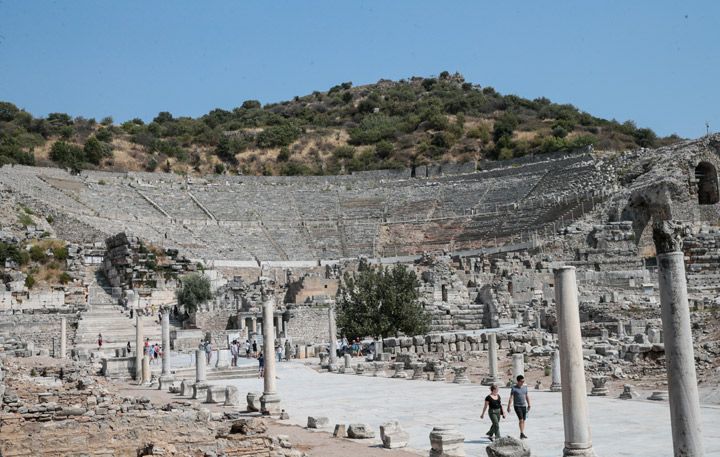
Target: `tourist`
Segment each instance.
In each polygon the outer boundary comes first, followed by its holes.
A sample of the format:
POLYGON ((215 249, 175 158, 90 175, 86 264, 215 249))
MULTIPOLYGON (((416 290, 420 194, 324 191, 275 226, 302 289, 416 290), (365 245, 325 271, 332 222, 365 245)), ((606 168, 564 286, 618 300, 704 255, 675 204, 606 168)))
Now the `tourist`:
POLYGON ((131 350, 131 345, 130 341, 128 341, 126 347, 126 352, 129 356, 130 355, 132 351, 131 350))
POLYGON ((199 350, 204 351, 205 349, 205 341, 202 339, 201 339, 199 344, 198 347, 199 350))
POLYGON ((246 340, 245 344, 244 342, 244 347, 246 355, 246 358, 250 358, 250 350, 251 348, 249 340, 246 340))
POLYGON ((205 349, 207 365, 209 365, 211 360, 212 350, 212 343, 208 340, 205 345, 205 349))
POLYGON ((516 379, 517 383, 511 389, 507 409, 509 413, 512 404, 515 403, 514 410, 519 419, 520 437, 522 439, 526 439, 527 437, 524 432, 526 419, 531 407, 527 387, 524 382, 524 375, 518 375, 516 379))
POLYGON ((253 357, 255 357, 256 356, 258 352, 257 345, 257 341, 254 339, 252 343, 252 349, 253 357))
POLYGON ((98 346, 98 349, 102 349, 103 339, 101 334, 98 334, 98 338, 97 342, 98 346))
POLYGON ((505 413, 502 407, 501 397, 499 395, 497 385, 494 384, 490 386, 490 394, 485 397, 484 406, 480 418, 484 419, 485 412, 489 410, 489 416, 492 424, 490 429, 486 434, 492 442, 496 438, 500 437, 499 421, 501 416, 505 418, 505 413))
POLYGON ((234 340, 231 343, 230 347, 231 357, 231 366, 234 366, 233 367, 237 366, 238 354, 238 347, 237 342, 238 341, 234 340))
POLYGON ((261 351, 258 356, 259 370, 258 378, 263 378, 264 376, 264 357, 261 351))
POLYGON ((129 310, 130 318, 131 320, 134 316, 134 311, 132 308, 129 310))
POLYGON ((293 352, 293 348, 289 340, 290 339, 286 339, 284 349, 285 360, 287 361, 291 359, 292 358, 294 354, 293 352))
POLYGON ((153 360, 156 362, 161 353, 161 349, 158 343, 155 343, 153 350, 153 360))
POLYGON ((280 362, 282 361, 283 351, 283 347, 280 343, 276 342, 277 345, 276 350, 276 359, 279 363, 280 362))

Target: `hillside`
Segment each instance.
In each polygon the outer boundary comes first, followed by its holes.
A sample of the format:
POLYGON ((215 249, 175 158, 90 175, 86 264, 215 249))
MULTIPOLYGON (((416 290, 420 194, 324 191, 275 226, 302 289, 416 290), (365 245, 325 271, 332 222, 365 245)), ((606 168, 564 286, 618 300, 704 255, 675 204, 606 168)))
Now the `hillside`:
POLYGON ((651 129, 637 127, 631 120, 624 123, 595 117, 572 106, 556 104, 545 98, 530 100, 513 95, 501 95, 492 88, 471 84, 460 75, 443 72, 436 78, 413 78, 396 82, 384 80, 374 84, 354 87, 348 82, 289 101, 264 105, 251 99, 231 111, 216 109, 199 118, 177 117, 162 111, 148 124, 137 118, 117 126, 110 117, 99 121, 56 112, 40 119, 8 102, 0 102, 0 164, 13 163, 115 171, 161 170, 185 174, 221 173, 267 175, 343 174, 363 170, 405 167, 435 163, 506 159, 549 152, 582 150, 591 144, 595 150, 621 150, 640 147, 657 147, 679 140, 675 135, 659 139, 651 129))

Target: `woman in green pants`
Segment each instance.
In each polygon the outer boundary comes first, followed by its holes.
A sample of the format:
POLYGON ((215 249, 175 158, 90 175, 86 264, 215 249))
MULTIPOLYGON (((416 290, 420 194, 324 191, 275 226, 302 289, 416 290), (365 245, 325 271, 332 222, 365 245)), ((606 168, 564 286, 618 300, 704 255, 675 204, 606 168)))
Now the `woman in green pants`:
POLYGON ((499 421, 501 416, 505 419, 505 413, 502 406, 502 402, 498 392, 498 387, 494 384, 490 386, 491 393, 485 398, 484 407, 480 417, 483 419, 486 411, 489 409, 489 414, 492 424, 491 428, 487 433, 487 435, 492 442, 494 434, 495 438, 500 438, 499 421))

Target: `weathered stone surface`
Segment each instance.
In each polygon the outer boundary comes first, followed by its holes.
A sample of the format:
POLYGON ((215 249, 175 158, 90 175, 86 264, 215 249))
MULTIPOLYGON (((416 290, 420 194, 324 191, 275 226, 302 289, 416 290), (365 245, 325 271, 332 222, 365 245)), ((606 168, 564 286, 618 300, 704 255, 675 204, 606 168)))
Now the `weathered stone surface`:
POLYGON ((466 454, 464 448, 464 435, 452 427, 441 426, 434 427, 430 434, 431 449, 429 455, 431 457, 464 457, 466 454))
POLYGON ((404 430, 402 428, 397 421, 380 424, 380 434, 383 445, 384 448, 389 449, 401 448, 407 446, 409 439, 409 434, 404 430))
POLYGON ((225 392, 225 399, 224 406, 240 407, 241 402, 240 395, 237 387, 233 386, 227 386, 225 392))
POLYGON ((248 411, 255 412, 259 412, 261 407, 260 400, 262 396, 262 392, 249 392, 246 397, 247 407, 248 411))
POLYGON ((510 436, 506 436, 498 439, 486 447, 486 450, 488 457, 530 457, 531 453, 530 449, 526 441, 517 439, 510 436))
POLYGON ((342 438, 346 437, 346 428, 345 424, 336 424, 334 429, 333 436, 334 437, 338 438, 342 438))
POLYGON ((373 429, 368 424, 356 423, 354 424, 350 424, 347 429, 347 434, 349 438, 358 439, 367 439, 375 437, 375 433, 373 429))
POLYGON ((323 428, 329 426, 329 420, 327 417, 317 416, 308 416, 307 423, 307 428, 323 428))

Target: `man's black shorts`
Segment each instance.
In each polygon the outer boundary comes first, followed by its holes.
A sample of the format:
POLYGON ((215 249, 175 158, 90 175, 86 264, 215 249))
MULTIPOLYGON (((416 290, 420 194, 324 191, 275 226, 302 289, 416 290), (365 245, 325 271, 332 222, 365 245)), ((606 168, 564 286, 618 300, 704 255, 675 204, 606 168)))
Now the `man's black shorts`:
POLYGON ((514 410, 516 414, 520 420, 526 420, 528 411, 528 407, 526 406, 522 406, 512 405, 514 406, 514 410))

